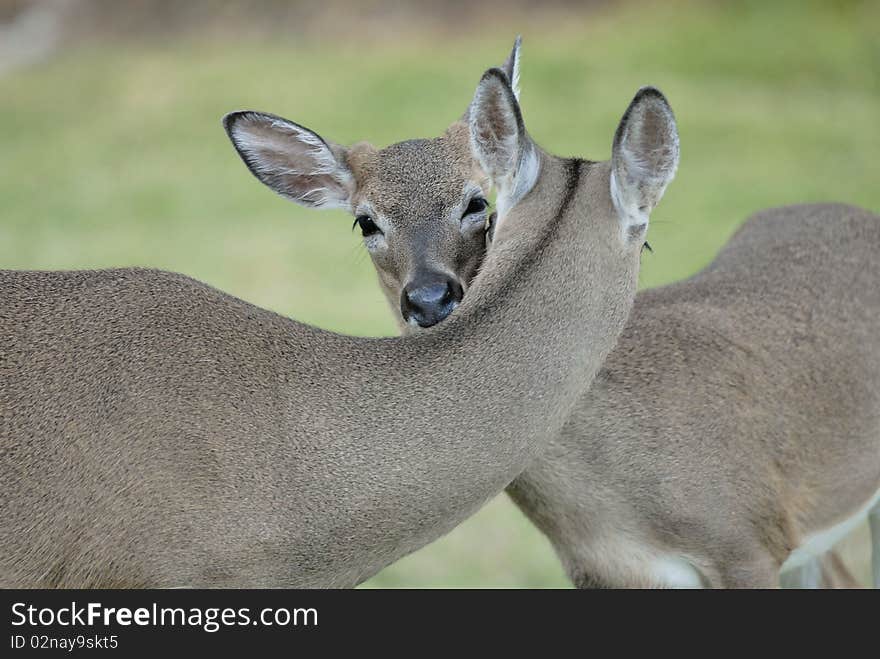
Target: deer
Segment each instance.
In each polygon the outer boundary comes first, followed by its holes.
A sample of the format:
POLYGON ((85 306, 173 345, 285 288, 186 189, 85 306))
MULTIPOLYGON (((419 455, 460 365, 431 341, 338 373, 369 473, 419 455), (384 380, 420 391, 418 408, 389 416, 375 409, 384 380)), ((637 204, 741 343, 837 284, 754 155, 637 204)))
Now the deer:
POLYGON ((558 439, 507 489, 513 499, 551 540, 575 585, 587 586, 773 587, 785 573, 800 570, 804 586, 817 571, 817 558, 868 516, 876 535, 873 550, 875 587, 878 573, 877 514, 880 497, 880 298, 876 284, 880 275, 871 255, 880 245, 880 217, 848 205, 820 204, 765 210, 748 221, 705 270, 682 282, 640 293, 624 333, 558 439))
MULTIPOLYGON (((550 540, 574 584, 581 587, 718 586, 851 587, 858 584, 830 547, 845 531, 868 515, 872 532, 874 586, 880 588, 880 403, 878 271, 871 255, 880 245, 878 216, 844 205, 815 205, 769 210, 748 221, 710 267, 692 279, 638 295, 625 331, 591 388, 587 382, 575 411, 551 446, 506 489, 511 498, 550 540), (837 360, 851 361, 863 351, 864 361, 847 370, 837 360), (845 493, 836 494, 837 480, 848 483, 845 493), (798 396, 789 394, 792 384, 800 385, 798 396), (823 467, 834 470, 823 479, 823 467)), ((422 331, 447 317, 443 304, 424 322, 413 320, 388 260, 367 242, 380 282, 391 305, 404 333, 422 331)), ((428 230, 419 238, 401 234, 395 249, 416 254, 458 253, 465 238, 449 233, 441 246, 428 230)), ((520 39, 501 68, 514 90, 512 103, 519 104, 520 39)), ((636 216, 640 209, 621 195, 616 200, 620 216, 636 216)), ((503 218, 505 201, 501 199, 498 214, 503 218)))
MULTIPOLYGON (((377 149, 362 143, 346 148, 276 115, 244 111, 225 116, 223 124, 247 166, 278 193, 311 207, 349 209, 377 253, 392 259, 390 215, 414 217, 412 231, 430 217, 436 231, 474 232, 474 251, 486 249, 480 225, 489 172, 506 212, 494 229, 493 245, 463 297, 440 262, 432 273, 408 270, 407 301, 421 320, 444 304, 456 306, 443 323, 421 334, 392 338, 351 337, 312 327, 249 304, 184 275, 140 268, 87 271, 0 271, 0 568, 2 587, 351 587, 450 530, 503 490, 545 448, 543 439, 558 435, 582 391, 613 348, 633 303, 647 221, 618 213, 614 198, 621 195, 649 211, 658 202, 677 164, 677 136, 670 108, 660 91, 644 87, 632 99, 618 127, 612 163, 553 156, 529 140, 505 73, 495 68, 482 75, 466 116, 440 137, 377 149), (442 280, 451 299, 437 303, 430 288, 442 280), (614 179, 615 168, 629 168, 626 179, 614 179)), ((471 256, 462 252, 456 273, 471 256)))

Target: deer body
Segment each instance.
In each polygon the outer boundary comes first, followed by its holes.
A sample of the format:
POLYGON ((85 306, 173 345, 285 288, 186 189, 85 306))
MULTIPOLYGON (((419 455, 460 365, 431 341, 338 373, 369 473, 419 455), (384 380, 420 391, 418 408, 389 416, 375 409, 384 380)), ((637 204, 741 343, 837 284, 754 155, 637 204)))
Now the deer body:
MULTIPOLYGON (((593 378, 621 332, 635 294, 641 235, 623 230, 610 187, 612 165, 551 157, 528 142, 503 72, 492 70, 483 77, 469 114, 470 130, 458 147, 462 162, 473 152, 486 166, 510 170, 504 187, 511 207, 496 230, 494 248, 460 308, 441 327, 403 339, 365 339, 335 335, 273 314, 180 275, 148 270, 0 272, 0 582, 4 586, 352 586, 454 527, 502 489, 542 451, 544 438, 558 435, 584 387, 593 378), (517 173, 526 159, 540 171, 524 193, 517 173), (518 146, 511 151, 492 141, 495 136, 510 137, 518 146)), ((246 161, 281 187, 297 201, 363 204, 365 199, 346 197, 370 178, 370 165, 359 169, 354 156, 279 118, 244 113, 226 121, 246 161), (304 182, 290 165, 271 170, 273 158, 289 147, 301 158, 305 134, 305 158, 321 161, 304 182)), ((641 130, 646 116, 667 110, 660 93, 643 89, 631 105, 630 130, 641 130)), ((424 189, 424 170, 402 170, 396 179, 401 189, 424 189)))
POLYGON ((842 204, 784 207, 763 212, 748 222, 704 271, 683 282, 640 293, 621 339, 562 432, 544 453, 507 489, 512 498, 549 537, 575 583, 582 586, 774 586, 781 568, 795 568, 828 549, 839 532, 865 518, 880 496, 880 270, 875 257, 880 244, 880 216, 842 204))

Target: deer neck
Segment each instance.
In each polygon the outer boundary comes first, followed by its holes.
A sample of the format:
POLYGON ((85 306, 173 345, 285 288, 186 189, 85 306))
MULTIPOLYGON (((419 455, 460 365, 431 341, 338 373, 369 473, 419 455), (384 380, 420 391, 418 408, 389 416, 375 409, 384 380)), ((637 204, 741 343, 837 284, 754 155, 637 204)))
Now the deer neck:
MULTIPOLYGON (((318 390, 297 390, 297 407, 309 410, 296 416, 297 421, 316 418, 315 409, 328 409, 328 391, 333 394, 331 441, 322 440, 321 461, 335 465, 335 478, 346 483, 343 493, 302 468, 304 450, 291 451, 292 462, 281 466, 289 483, 299 494, 294 506, 304 501, 326 513, 311 520, 305 535, 321 543, 344 536, 352 546, 372 546, 371 560, 345 565, 322 564, 317 567, 337 585, 358 583, 389 563, 448 532, 511 482, 560 430, 586 384, 591 381, 622 330, 635 295, 639 250, 622 248, 607 189, 608 165, 543 157, 543 173, 532 192, 506 218, 484 267, 459 310, 435 329, 410 337, 370 341, 334 336, 320 350, 332 349, 336 361, 348 365, 318 390)), ((295 443, 306 446, 314 430, 300 425, 292 429, 295 443)))
POLYGON ((563 419, 547 420, 549 410, 560 413, 570 410, 616 343, 631 309, 637 284, 638 249, 624 248, 615 237, 618 229, 607 188, 608 165, 575 159, 561 159, 542 154, 542 173, 533 191, 504 219, 483 268, 463 304, 458 318, 452 318, 427 337, 431 347, 449 356, 450 341, 459 348, 448 363, 449 382, 480 389, 483 406, 494 405, 508 413, 516 403, 535 417, 535 431, 562 424, 563 419))

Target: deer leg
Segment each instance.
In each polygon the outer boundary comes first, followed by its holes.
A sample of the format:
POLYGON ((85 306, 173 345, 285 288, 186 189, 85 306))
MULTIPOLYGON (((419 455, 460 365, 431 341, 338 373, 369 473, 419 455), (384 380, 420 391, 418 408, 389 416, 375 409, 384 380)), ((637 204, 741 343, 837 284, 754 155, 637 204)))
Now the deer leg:
POLYGON ((869 523, 871 536, 872 556, 873 587, 880 589, 880 503, 877 503, 869 513, 869 523))

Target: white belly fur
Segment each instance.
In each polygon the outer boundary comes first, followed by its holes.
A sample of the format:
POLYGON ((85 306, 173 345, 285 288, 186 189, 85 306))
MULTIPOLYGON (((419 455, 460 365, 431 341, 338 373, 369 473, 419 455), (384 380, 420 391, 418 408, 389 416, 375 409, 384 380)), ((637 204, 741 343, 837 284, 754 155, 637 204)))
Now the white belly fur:
POLYGON ((791 553, 780 569, 782 573, 800 567, 831 549, 834 545, 867 519, 868 514, 872 508, 880 502, 880 490, 854 514, 831 527, 810 535, 805 538, 802 544, 791 553))
POLYGON ((702 588, 702 581, 699 573, 688 561, 681 557, 669 555, 657 558, 651 562, 650 571, 655 580, 665 588, 688 589, 695 589, 702 588))

